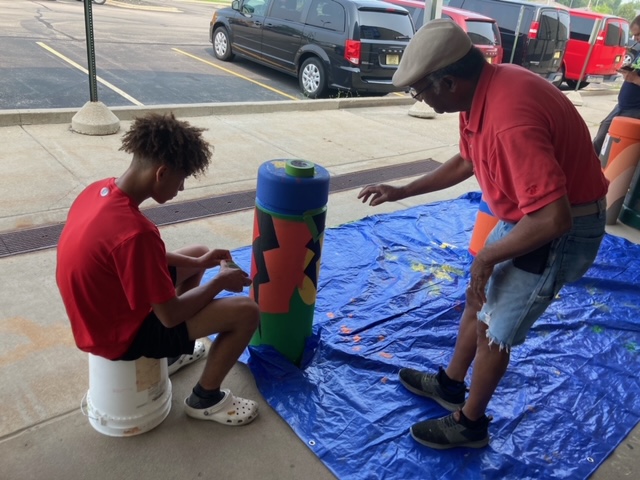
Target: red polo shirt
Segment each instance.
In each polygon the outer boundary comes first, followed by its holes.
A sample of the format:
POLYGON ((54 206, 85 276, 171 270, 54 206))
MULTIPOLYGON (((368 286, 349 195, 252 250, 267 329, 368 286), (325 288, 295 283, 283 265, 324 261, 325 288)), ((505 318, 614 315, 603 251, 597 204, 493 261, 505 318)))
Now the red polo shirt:
POLYGON ((497 65, 487 64, 484 68, 475 91, 470 112, 460 112, 460 155, 472 163, 485 200, 496 217, 509 222, 518 222, 524 215, 534 212, 566 195, 572 205, 592 202, 606 196, 608 183, 602 172, 600 163, 593 148, 588 128, 576 109, 561 91, 537 75, 521 67, 509 64, 497 65))

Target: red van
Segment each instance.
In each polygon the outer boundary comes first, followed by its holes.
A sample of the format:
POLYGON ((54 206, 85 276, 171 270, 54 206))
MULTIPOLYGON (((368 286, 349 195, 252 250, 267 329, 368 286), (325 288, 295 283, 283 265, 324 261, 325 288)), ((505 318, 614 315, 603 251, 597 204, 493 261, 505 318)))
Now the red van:
MULTIPOLYGON (((501 43, 501 36, 496 21, 489 17, 473 12, 461 9, 451 7, 443 6, 441 17, 447 19, 451 19, 463 29, 471 39, 474 45, 480 49, 489 63, 501 63, 503 56, 503 49, 501 43)), ((416 30, 420 28, 424 22, 424 16, 425 2, 420 0, 383 0, 389 3, 401 6, 408 10, 412 17, 416 30)))
POLYGON ((617 72, 622 63, 629 34, 629 24, 627 20, 619 17, 588 11, 576 9, 570 9, 570 36, 565 53, 561 70, 564 80, 570 88, 582 88, 591 83, 613 82, 619 76, 617 72), (587 60, 590 45, 589 40, 595 24, 598 19, 602 20, 596 39, 583 76, 580 76, 587 60), (583 79, 578 86, 579 79, 583 79))

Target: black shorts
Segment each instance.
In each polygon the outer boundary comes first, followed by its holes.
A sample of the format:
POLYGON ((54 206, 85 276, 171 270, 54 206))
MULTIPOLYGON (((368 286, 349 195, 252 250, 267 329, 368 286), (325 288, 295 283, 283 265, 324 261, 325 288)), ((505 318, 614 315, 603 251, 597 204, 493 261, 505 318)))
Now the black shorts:
MULTIPOLYGON (((125 354, 118 359, 128 361, 135 360, 141 357, 156 358, 175 357, 180 355, 193 353, 196 341, 190 340, 186 324, 186 322, 172 328, 168 328, 163 325, 153 311, 146 318, 137 333, 131 345, 125 354)), ((176 284, 176 277, 177 273, 175 267, 169 267, 169 271, 174 285, 176 284)))

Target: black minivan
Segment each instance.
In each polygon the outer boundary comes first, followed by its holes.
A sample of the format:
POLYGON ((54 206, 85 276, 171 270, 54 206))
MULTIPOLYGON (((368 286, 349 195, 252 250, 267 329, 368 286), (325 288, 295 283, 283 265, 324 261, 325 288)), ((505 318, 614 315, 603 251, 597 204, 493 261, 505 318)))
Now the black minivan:
POLYGON ((399 90, 391 81, 406 47, 413 34, 413 23, 406 9, 375 0, 234 0, 230 8, 216 10, 210 24, 210 36, 215 56, 221 60, 230 61, 235 54, 297 77, 303 94, 311 99, 324 96, 330 88, 360 94, 384 94, 399 90))
POLYGON ((443 0, 447 5, 477 12, 495 19, 498 23, 501 35, 504 52, 503 63, 512 63, 520 65, 542 76, 555 84, 562 82, 562 73, 560 69, 569 36, 570 16, 567 9, 544 4, 513 0, 443 0))

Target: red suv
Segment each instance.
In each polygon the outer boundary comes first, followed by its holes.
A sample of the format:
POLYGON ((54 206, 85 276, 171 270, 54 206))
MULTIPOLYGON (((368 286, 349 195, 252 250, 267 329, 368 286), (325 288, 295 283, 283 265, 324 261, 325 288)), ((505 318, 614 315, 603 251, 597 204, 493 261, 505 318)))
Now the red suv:
POLYGON ((570 36, 565 53, 562 67, 563 79, 570 88, 582 88, 592 82, 599 83, 613 81, 618 77, 617 71, 620 67, 624 58, 626 43, 629 36, 629 24, 627 20, 619 17, 588 11, 572 9, 570 13, 570 36), (601 22, 596 38, 590 57, 588 53, 590 47, 589 40, 595 24, 600 18, 601 22), (586 68, 581 78, 581 74, 586 62, 586 68), (582 80, 578 85, 578 80, 582 80))
MULTIPOLYGON (((501 44, 501 36, 496 21, 489 17, 473 12, 461 9, 451 7, 443 6, 441 17, 446 19, 450 19, 460 26, 468 35, 471 39, 474 45, 480 49, 489 63, 501 63, 503 56, 503 48, 501 44)), ((401 6, 408 10, 412 17, 416 30, 420 28, 424 22, 424 16, 425 2, 420 0, 383 0, 389 3, 401 6)))

